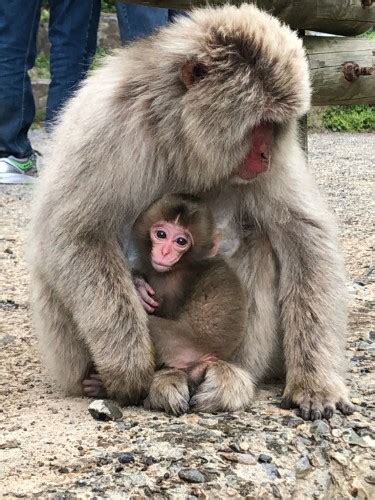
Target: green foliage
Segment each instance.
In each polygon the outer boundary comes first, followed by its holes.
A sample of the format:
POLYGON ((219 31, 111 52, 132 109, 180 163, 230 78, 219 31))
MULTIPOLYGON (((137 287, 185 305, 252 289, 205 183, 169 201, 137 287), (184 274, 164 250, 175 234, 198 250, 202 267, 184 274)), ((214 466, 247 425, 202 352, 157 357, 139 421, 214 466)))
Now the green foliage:
POLYGON ((46 79, 50 78, 49 63, 49 58, 44 52, 40 52, 37 56, 35 62, 34 68, 30 71, 30 77, 33 79, 37 79, 39 78, 46 79))
POLYGON ((328 129, 334 131, 354 131, 358 132, 363 131, 375 130, 375 107, 367 105, 353 105, 351 106, 333 106, 326 109, 322 117, 323 126, 328 129))
POLYGON ((102 12, 116 12, 115 4, 115 0, 101 0, 101 6, 102 12))

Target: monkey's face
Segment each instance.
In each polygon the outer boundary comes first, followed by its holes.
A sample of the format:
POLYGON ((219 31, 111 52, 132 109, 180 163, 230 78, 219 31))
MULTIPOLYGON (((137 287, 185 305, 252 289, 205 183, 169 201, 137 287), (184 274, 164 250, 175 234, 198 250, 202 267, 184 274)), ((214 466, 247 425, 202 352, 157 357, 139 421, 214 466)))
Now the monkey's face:
POLYGON ((186 168, 179 170, 176 175, 204 188, 236 175, 246 182, 268 168, 278 129, 305 113, 309 107, 310 91, 308 68, 301 42, 295 34, 276 19, 250 5, 244 5, 239 8, 230 6, 216 9, 198 9, 192 13, 190 18, 182 18, 160 32, 152 41, 159 53, 159 78, 150 84, 160 94, 153 104, 153 123, 157 125, 160 139, 168 149, 168 157, 177 165, 185 164, 186 168))
POLYGON ((158 272, 167 272, 171 270, 189 249, 193 247, 194 243, 193 237, 189 230, 175 222, 168 222, 163 220, 153 224, 150 230, 150 239, 152 244, 151 257, 151 263, 154 269, 158 272))

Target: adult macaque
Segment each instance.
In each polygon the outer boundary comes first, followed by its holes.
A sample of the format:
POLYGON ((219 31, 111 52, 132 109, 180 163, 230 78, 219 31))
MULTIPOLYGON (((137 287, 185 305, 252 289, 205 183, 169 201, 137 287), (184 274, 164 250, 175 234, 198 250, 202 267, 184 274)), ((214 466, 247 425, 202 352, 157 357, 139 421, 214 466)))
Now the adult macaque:
MULTIPOLYGON (((346 320, 346 303, 342 261, 337 248, 335 226, 308 171, 297 137, 297 119, 309 109, 310 89, 307 64, 301 42, 291 30, 257 8, 245 4, 240 7, 208 8, 194 11, 152 36, 121 50, 91 75, 67 106, 54 132, 48 166, 43 174, 33 223, 31 256, 34 311, 39 338, 52 374, 68 394, 82 394, 82 382, 94 363, 110 395, 124 403, 136 402, 149 390, 155 366, 146 313, 138 299, 124 252, 130 229, 141 212, 161 195, 173 192, 200 194, 218 217, 224 212, 237 247, 229 262, 237 272, 247 296, 248 327, 246 337, 234 355, 237 365, 219 365, 206 377, 194 396, 198 410, 231 410, 245 407, 253 390, 251 379, 260 380, 281 363, 287 376, 282 406, 298 406, 304 419, 329 418, 337 407, 346 414, 352 411, 344 381, 344 355, 346 320), (245 369, 251 375, 245 379, 240 374, 245 369)), ((159 385, 167 410, 170 401, 184 401, 185 379, 178 382, 163 375, 159 385)))
MULTIPOLYGON (((177 415, 188 410, 191 396, 202 381, 207 369, 212 371, 218 363, 229 362, 243 340, 246 329, 246 308, 245 297, 239 279, 223 258, 216 256, 218 239, 212 214, 208 207, 197 198, 190 195, 172 194, 163 197, 151 205, 137 220, 134 226, 134 234, 139 256, 137 269, 134 273, 134 281, 141 301, 146 311, 154 314, 148 318, 151 336, 155 348, 157 368, 163 368, 155 376, 146 405, 153 409, 165 409, 177 415), (163 388, 158 385, 166 376, 170 384, 173 377, 180 383, 185 378, 184 392, 185 400, 165 401, 163 388)), ((84 383, 85 394, 92 397, 103 397, 105 393, 98 374, 92 374, 84 383)), ((244 372, 242 377, 246 378, 250 375, 244 372)))

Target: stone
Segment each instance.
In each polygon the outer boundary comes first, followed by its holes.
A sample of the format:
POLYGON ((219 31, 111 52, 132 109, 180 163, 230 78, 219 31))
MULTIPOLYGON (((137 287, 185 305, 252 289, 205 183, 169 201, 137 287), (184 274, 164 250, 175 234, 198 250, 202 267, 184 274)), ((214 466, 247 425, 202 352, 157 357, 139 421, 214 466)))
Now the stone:
POLYGON ((371 330, 369 333, 369 338, 371 341, 375 341, 375 330, 371 330))
POLYGON ((17 440, 13 439, 7 439, 9 440, 3 439, 5 440, 0 439, 0 449, 10 449, 17 448, 21 445, 20 444, 17 440))
POLYGON ((265 470, 268 477, 272 480, 274 480, 278 478, 281 478, 281 476, 278 469, 276 465, 271 463, 263 463, 262 466, 265 470))
POLYGON ((296 476, 299 478, 305 477, 312 469, 312 467, 308 456, 304 455, 298 460, 296 467, 296 476))
POLYGON ((221 453, 220 456, 231 462, 239 463, 247 465, 254 465, 258 462, 254 455, 250 454, 238 453, 221 453))
POLYGON ((365 481, 370 484, 375 485, 375 474, 372 474, 365 476, 365 481))
POLYGON ((129 464, 134 462, 135 460, 134 455, 130 453, 126 452, 125 452, 118 454, 118 461, 122 464, 129 464))
POLYGON ((207 477, 203 473, 196 469, 181 469, 178 473, 179 478, 183 480, 184 481, 191 483, 203 483, 207 481, 207 477))
POLYGON ((311 424, 310 429, 311 433, 315 435, 316 436, 323 436, 330 435, 330 429, 329 425, 325 422, 321 420, 316 420, 311 424))
POLYGON ((272 462, 272 457, 266 454, 260 454, 258 457, 258 462, 261 463, 268 463, 272 462))
POLYGON ((114 404, 108 400, 95 400, 89 405, 88 410, 91 415, 95 420, 104 421, 116 420, 122 418, 123 414, 121 410, 114 404))
POLYGON ((346 456, 341 453, 332 451, 331 453, 330 451, 330 457, 340 464, 344 466, 346 466, 348 465, 348 461, 346 457, 346 456))
POLYGON ((1 346, 5 346, 12 343, 16 340, 16 337, 12 335, 7 334, 1 337, 0 338, 0 344, 1 346))
POLYGON ((305 422, 301 417, 295 416, 286 416, 288 417, 284 417, 282 421, 282 425, 293 428, 297 427, 304 424, 305 422))

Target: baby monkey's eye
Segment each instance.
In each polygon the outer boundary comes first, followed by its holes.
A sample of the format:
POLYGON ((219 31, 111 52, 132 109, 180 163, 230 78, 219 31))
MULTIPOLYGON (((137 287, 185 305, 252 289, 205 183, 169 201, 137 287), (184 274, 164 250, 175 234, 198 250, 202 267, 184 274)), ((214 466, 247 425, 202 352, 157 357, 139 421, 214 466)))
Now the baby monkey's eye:
POLYGON ((167 237, 166 232, 162 230, 158 230, 156 233, 157 238, 160 239, 165 239, 167 237))
POLYGON ((188 242, 185 238, 181 237, 178 237, 176 240, 177 245, 181 246, 185 246, 189 243, 188 242))

